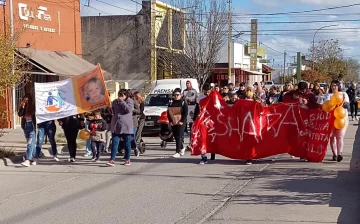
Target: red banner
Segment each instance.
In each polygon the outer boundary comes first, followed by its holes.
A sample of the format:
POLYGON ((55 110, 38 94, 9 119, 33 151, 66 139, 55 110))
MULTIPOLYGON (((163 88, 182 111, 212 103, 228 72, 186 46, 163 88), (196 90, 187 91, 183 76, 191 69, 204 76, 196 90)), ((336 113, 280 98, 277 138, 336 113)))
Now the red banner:
POLYGON ((218 93, 213 92, 211 95, 201 101, 200 107, 202 108, 197 120, 194 122, 192 132, 192 155, 199 155, 203 153, 214 153, 222 155, 232 159, 239 159, 243 160, 263 158, 279 154, 288 153, 294 156, 304 158, 312 162, 321 162, 325 156, 330 136, 333 129, 334 117, 332 113, 325 112, 321 109, 308 109, 296 102, 277 104, 267 107, 253 101, 240 100, 230 108, 218 93))

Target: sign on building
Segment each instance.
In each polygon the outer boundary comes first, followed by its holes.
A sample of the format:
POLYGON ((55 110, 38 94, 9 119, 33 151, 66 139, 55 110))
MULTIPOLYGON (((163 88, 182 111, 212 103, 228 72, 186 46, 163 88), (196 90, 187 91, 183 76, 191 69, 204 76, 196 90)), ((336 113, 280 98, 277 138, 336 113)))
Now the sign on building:
POLYGON ((0 5, 2 6, 6 6, 6 0, 0 0, 0 5))
POLYGON ((256 71, 257 69, 257 29, 257 19, 252 19, 251 22, 251 33, 250 50, 250 71, 256 71))

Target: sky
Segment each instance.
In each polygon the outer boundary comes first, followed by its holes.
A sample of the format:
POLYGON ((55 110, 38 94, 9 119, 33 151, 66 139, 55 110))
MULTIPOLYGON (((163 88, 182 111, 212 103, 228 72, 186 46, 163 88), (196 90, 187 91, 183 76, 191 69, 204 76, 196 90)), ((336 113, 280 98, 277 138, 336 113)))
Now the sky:
MULTIPOLYGON (((294 57, 298 51, 305 55, 309 55, 308 49, 311 47, 314 34, 316 30, 324 26, 333 25, 333 27, 324 28, 317 33, 315 37, 315 42, 326 39, 337 39, 344 50, 344 57, 360 60, 360 46, 358 43, 360 34, 360 0, 253 0, 232 0, 233 24, 233 35, 243 33, 234 41, 240 43, 246 43, 250 41, 250 23, 251 19, 258 19, 258 39, 267 50, 268 57, 271 61, 270 66, 279 67, 283 64, 284 58, 284 51, 286 51, 286 62, 294 62, 294 57), (324 9, 333 7, 342 7, 342 8, 323 10, 314 12, 291 14, 269 15, 263 14, 324 9), (344 7, 353 4, 359 4, 351 7, 344 7)), ((88 0, 81 0, 82 6, 81 16, 106 15, 129 15, 134 14, 141 9, 141 0, 91 0, 88 7, 88 0)), ((163 2, 170 4, 172 0, 163 0, 163 2)))

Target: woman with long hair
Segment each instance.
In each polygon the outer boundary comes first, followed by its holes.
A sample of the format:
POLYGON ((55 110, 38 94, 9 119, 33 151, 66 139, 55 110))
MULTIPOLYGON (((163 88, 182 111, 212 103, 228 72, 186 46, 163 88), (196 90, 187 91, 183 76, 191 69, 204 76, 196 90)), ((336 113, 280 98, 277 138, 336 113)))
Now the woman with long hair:
POLYGON ((20 164, 25 167, 29 167, 31 165, 36 165, 36 161, 33 160, 34 154, 35 145, 36 137, 36 129, 35 106, 31 94, 27 93, 24 97, 20 105, 18 112, 18 116, 21 117, 21 126, 24 132, 24 133, 27 143, 26 157, 24 162, 20 164))
POLYGON ((136 133, 136 142, 137 150, 140 150, 140 146, 142 137, 142 134, 143 128, 145 124, 144 104, 144 98, 142 97, 140 92, 136 91, 135 93, 134 91, 134 99, 140 106, 140 114, 139 118, 138 127, 136 133))
POLYGON ((348 112, 347 110, 349 106, 350 102, 349 103, 349 98, 346 92, 341 92, 341 85, 340 81, 337 80, 331 81, 329 94, 327 94, 327 98, 324 100, 329 100, 333 94, 338 93, 339 93, 343 94, 344 100, 344 102, 342 106, 345 108, 346 114, 345 120, 345 124, 344 128, 340 129, 333 128, 332 134, 330 138, 330 146, 332 150, 333 154, 333 161, 341 162, 343 158, 342 154, 343 150, 344 142, 344 137, 349 123, 348 112))

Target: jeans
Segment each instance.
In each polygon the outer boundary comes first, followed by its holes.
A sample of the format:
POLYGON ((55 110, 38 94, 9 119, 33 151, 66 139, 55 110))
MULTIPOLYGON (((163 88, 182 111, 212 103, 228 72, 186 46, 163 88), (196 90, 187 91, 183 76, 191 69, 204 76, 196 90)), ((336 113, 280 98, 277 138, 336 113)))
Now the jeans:
MULTIPOLYGON (((86 152, 87 154, 91 154, 92 153, 91 140, 87 139, 89 140, 86 140, 86 152)), ((89 126, 89 122, 87 119, 85 122, 85 126, 87 131, 90 131, 89 126)))
POLYGON ((41 151, 45 136, 48 136, 49 141, 51 145, 52 151, 52 155, 55 156, 57 155, 57 147, 55 139, 56 130, 56 126, 54 125, 52 125, 48 127, 39 127, 38 130, 37 136, 36 151, 35 158, 39 158, 40 156, 41 151))
POLYGON ((92 141, 91 144, 92 151, 93 155, 93 158, 99 159, 100 157, 101 152, 104 148, 105 147, 105 143, 96 141, 92 141))
POLYGON ((356 101, 352 101, 351 103, 350 101, 350 105, 351 117, 354 118, 354 111, 355 113, 355 117, 357 117, 358 107, 358 103, 356 101))
POLYGON ((27 141, 26 159, 28 160, 32 160, 34 155, 35 142, 36 138, 36 131, 34 125, 32 121, 27 121, 25 122, 24 133, 25 137, 27 141))
POLYGON ((131 146, 131 136, 133 136, 133 134, 112 134, 112 142, 111 157, 110 161, 111 160, 115 161, 119 146, 120 140, 121 137, 124 142, 125 150, 125 160, 130 160, 131 146))
POLYGON ((133 129, 134 133, 132 137, 131 138, 131 147, 132 149, 136 149, 137 145, 136 144, 136 137, 137 127, 134 126, 133 129))

